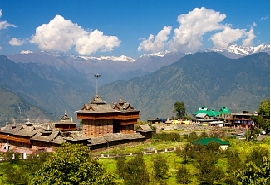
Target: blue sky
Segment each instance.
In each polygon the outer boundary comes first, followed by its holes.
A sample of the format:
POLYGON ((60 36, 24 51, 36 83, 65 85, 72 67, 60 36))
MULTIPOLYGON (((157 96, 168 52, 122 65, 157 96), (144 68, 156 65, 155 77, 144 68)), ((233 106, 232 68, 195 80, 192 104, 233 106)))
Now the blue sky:
POLYGON ((234 43, 245 46, 256 46, 263 43, 270 44, 270 0, 196 0, 192 1, 176 0, 131 0, 127 1, 121 0, 83 0, 79 1, 71 0, 48 0, 44 1, 30 0, 0 0, 0 54, 8 55, 10 54, 19 53, 23 50, 39 51, 40 50, 52 50, 64 52, 70 54, 97 56, 105 55, 106 56, 112 55, 117 56, 124 55, 136 58, 145 53, 153 53, 166 50, 182 52, 195 52, 200 49, 209 48, 222 48, 234 43))

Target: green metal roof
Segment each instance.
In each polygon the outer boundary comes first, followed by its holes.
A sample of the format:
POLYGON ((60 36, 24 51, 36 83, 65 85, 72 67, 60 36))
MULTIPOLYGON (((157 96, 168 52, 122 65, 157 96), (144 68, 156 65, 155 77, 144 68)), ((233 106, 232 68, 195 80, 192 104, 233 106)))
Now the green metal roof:
POLYGON ((220 115, 221 114, 231 114, 231 113, 227 107, 222 107, 219 111, 215 111, 214 109, 209 110, 208 108, 204 107, 200 107, 198 111, 193 114, 196 115, 200 113, 204 113, 208 115, 210 117, 216 117, 220 115))
POLYGON ((231 143, 227 142, 226 142, 218 138, 202 138, 202 139, 192 142, 192 144, 201 144, 205 146, 209 144, 211 142, 216 142, 220 144, 221 145, 228 145, 231 143))
POLYGON ((227 107, 223 107, 218 111, 221 113, 226 114, 230 114, 231 113, 229 109, 227 107))

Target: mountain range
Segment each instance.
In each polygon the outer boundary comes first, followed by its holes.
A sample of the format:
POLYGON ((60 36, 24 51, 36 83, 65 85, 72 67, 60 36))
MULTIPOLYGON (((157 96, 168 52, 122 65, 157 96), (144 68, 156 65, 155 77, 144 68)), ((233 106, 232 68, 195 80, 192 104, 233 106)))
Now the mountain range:
POLYGON ((262 45, 252 48, 246 48, 233 45, 226 50, 207 50, 194 54, 174 53, 169 51, 151 54, 143 55, 136 60, 123 55, 119 57, 92 57, 69 55, 53 52, 38 52, 24 51, 20 54, 0 56, 0 87, 21 97, 32 105, 41 108, 53 117, 61 117, 65 110, 73 116, 75 111, 91 100, 95 93, 96 82, 98 86, 98 92, 107 102, 112 103, 122 98, 128 101, 141 112, 142 119, 157 117, 168 117, 173 115, 173 105, 175 101, 184 101, 188 112, 196 111, 199 106, 206 106, 214 108, 220 108, 220 106, 227 106, 233 111, 251 110, 255 111, 261 100, 269 96, 269 87, 270 45, 262 45), (97 80, 93 75, 97 73, 101 74, 101 78, 97 80))

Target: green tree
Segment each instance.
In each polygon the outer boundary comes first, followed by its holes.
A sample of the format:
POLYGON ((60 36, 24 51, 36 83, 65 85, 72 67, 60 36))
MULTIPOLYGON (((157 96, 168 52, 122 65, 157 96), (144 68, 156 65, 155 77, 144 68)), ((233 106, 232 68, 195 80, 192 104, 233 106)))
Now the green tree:
POLYGON ((199 180, 203 183, 213 184, 217 181, 222 179, 224 177, 224 173, 220 168, 216 166, 218 159, 218 158, 215 153, 206 149, 205 150, 199 153, 198 154, 196 157, 196 162, 197 160, 196 167, 198 168, 199 172, 198 176, 199 180))
POLYGON ((259 127, 266 131, 268 133, 270 130, 270 100, 269 98, 267 99, 262 100, 262 101, 259 107, 258 112, 258 116, 257 120, 259 127))
POLYGON ((240 169, 244 169, 244 164, 243 162, 239 156, 238 151, 232 150, 233 149, 228 149, 226 152, 226 156, 228 160, 227 171, 227 176, 225 180, 226 183, 229 184, 238 184, 236 176, 234 175, 235 171, 240 169))
POLYGON ((189 142, 191 142, 195 141, 199 139, 199 137, 195 131, 191 132, 188 136, 188 138, 187 138, 189 142))
POLYGON ((183 165, 181 165, 178 170, 176 176, 176 182, 179 183, 184 184, 188 184, 191 180, 191 174, 187 168, 183 165))
POLYGON ((183 148, 184 149, 176 151, 176 155, 182 157, 183 159, 183 164, 187 164, 189 162, 190 158, 193 158, 192 154, 193 152, 193 147, 191 143, 187 143, 183 148))
POLYGON ((119 176, 119 177, 123 178, 125 173, 125 164, 124 166, 125 162, 125 157, 119 157, 115 158, 115 159, 117 163, 116 164, 116 172, 119 176))
POLYGON ((257 146, 259 147, 253 147, 253 149, 251 153, 249 153, 247 158, 245 162, 247 163, 251 161, 252 162, 257 166, 260 167, 263 165, 264 161, 264 157, 269 158, 270 158, 269 156, 269 152, 270 152, 268 148, 261 147, 257 146))
POLYGON ((146 165, 144 160, 143 155, 137 155, 137 156, 132 159, 131 159, 124 164, 122 165, 125 165, 124 170, 125 168, 124 172, 125 172, 123 177, 124 179, 125 184, 130 185, 145 185, 149 183, 150 179, 149 173, 148 173, 146 165))
POLYGON ((114 184, 114 177, 110 174, 106 173, 106 172, 102 165, 98 163, 97 159, 95 159, 90 157, 90 151, 88 147, 78 144, 63 143, 62 146, 57 149, 55 153, 51 154, 53 155, 45 161, 41 169, 34 174, 30 184, 40 185, 39 184, 45 185, 60 184, 80 185, 93 184, 93 185, 104 184, 109 185, 114 184))
POLYGON ((260 167, 259 167, 252 162, 250 162, 246 164, 246 168, 239 170, 237 170, 234 174, 239 182, 243 185, 265 185, 270 184, 270 161, 268 158, 264 157, 263 161, 263 165, 260 167))
POLYGON ((186 115, 186 109, 184 103, 185 102, 175 102, 174 105, 174 111, 172 112, 176 113, 176 117, 179 119, 180 118, 184 118, 186 115))
POLYGON ((154 171, 154 175, 155 179, 160 180, 166 177, 169 170, 169 166, 167 161, 164 156, 159 155, 157 156, 153 159, 154 171))

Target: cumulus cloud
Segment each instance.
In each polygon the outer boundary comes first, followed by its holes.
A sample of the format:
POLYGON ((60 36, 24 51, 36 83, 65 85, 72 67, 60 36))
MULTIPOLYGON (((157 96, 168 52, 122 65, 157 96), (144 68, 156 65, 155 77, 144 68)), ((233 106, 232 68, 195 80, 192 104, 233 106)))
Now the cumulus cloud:
POLYGON ((244 34, 248 37, 247 38, 243 40, 243 46, 246 47, 253 46, 253 42, 256 37, 254 34, 254 30, 252 26, 250 30, 250 31, 244 34))
POLYGON ((215 49, 216 48, 224 48, 228 47, 228 45, 244 37, 246 32, 245 31, 244 29, 232 29, 230 26, 232 25, 227 25, 222 32, 214 33, 216 34, 212 35, 211 40, 213 41, 215 49))
MULTIPOLYGON (((172 27, 167 27, 165 26, 163 30, 162 29, 156 37, 151 33, 148 39, 143 39, 138 48, 138 50, 150 51, 155 52, 164 48, 168 49, 172 51, 187 52, 196 52, 200 49, 203 44, 204 35, 208 33, 212 34, 209 39, 213 42, 215 48, 223 48, 227 47, 232 43, 238 41, 239 39, 243 39, 243 46, 249 46, 253 45, 253 40, 256 36, 254 35, 253 28, 248 32, 244 29, 232 28, 232 25, 223 23, 223 22, 226 17, 226 15, 211 9, 207 9, 203 7, 201 8, 196 8, 187 14, 182 14, 178 16, 177 20, 179 23, 179 27, 174 29, 173 37, 170 39, 169 37, 172 27)), ((252 27, 257 25, 254 21, 252 27)))
POLYGON ((21 40, 16 38, 12 38, 9 42, 10 45, 15 46, 20 46, 25 43, 25 40, 21 40))
POLYGON ((80 54, 85 55, 89 55, 98 51, 102 52, 109 51, 113 50, 114 47, 118 47, 120 44, 120 40, 115 36, 108 36, 104 35, 102 31, 94 30, 93 32, 84 30, 82 27, 74 23, 70 20, 66 20, 60 15, 56 15, 54 19, 49 22, 48 24, 44 24, 38 27, 37 27, 35 35, 33 35, 30 42, 37 44, 40 49, 47 50, 56 50, 66 52, 70 50, 75 45, 76 51, 80 54))
POLYGON ((143 39, 143 40, 140 44, 138 48, 138 51, 140 51, 142 50, 155 52, 163 50, 165 46, 166 42, 168 39, 168 35, 170 34, 172 27, 170 26, 164 26, 163 30, 162 30, 155 36, 151 34, 150 35, 148 39, 143 39))
MULTIPOLYGON (((6 21, 2 21, 0 20, 0 30, 5 29, 6 29, 6 28, 11 26, 12 27, 17 27, 15 25, 11 24, 6 21)), ((2 9, 0 9, 0 19, 2 17, 2 9)))
POLYGON ((225 14, 221 14, 211 9, 207 9, 203 7, 201 8, 196 8, 192 11, 187 14, 182 14, 178 16, 178 21, 180 24, 179 28, 174 29, 174 36, 170 47, 172 51, 181 50, 185 52, 194 52, 198 50, 202 45, 203 39, 204 34, 217 30, 221 30, 225 26, 219 23, 224 20, 227 16, 225 14))

